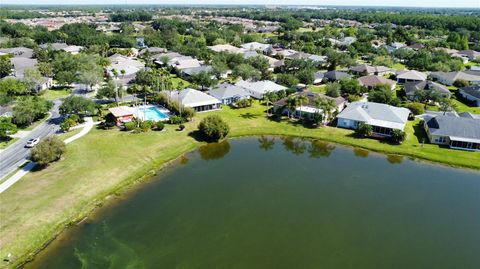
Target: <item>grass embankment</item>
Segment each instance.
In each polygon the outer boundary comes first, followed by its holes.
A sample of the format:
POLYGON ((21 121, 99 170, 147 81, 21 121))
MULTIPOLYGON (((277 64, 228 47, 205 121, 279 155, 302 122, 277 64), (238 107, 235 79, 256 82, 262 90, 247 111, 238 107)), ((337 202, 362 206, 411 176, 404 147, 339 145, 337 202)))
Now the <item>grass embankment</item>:
MULTIPOLYGON (((200 114, 191 122, 186 125, 186 130, 181 132, 175 131, 175 126, 167 125, 166 131, 137 134, 126 133, 115 130, 94 130, 80 139, 68 145, 64 159, 43 170, 30 173, 8 190, 0 195, 0 255, 2 259, 9 253, 13 254, 17 263, 25 260, 50 240, 65 227, 83 218, 109 195, 119 192, 127 186, 148 177, 169 161, 202 144, 189 135, 196 127, 201 118, 211 114, 220 114, 231 126, 231 137, 254 135, 287 135, 321 139, 392 154, 402 154, 453 165, 480 169, 480 153, 476 153, 444 149, 434 145, 419 145, 424 134, 418 122, 410 122, 406 130, 409 135, 404 144, 396 146, 372 139, 358 139, 352 136, 353 132, 349 130, 328 127, 316 129, 309 129, 287 121, 276 122, 265 118, 264 107, 256 103, 252 108, 235 110, 226 107, 221 111, 200 114)), ((8 265, 4 261, 2 266, 8 265)))
POLYGON ((10 138, 6 140, 0 140, 0 149, 4 149, 6 148, 20 139, 21 138, 14 137, 16 138, 10 138))

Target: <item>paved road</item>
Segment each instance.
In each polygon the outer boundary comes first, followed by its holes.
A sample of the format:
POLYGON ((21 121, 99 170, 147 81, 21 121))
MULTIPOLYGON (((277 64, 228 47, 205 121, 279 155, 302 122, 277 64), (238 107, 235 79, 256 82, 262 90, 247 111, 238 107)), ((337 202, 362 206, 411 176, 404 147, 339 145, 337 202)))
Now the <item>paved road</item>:
POLYGON ((57 99, 54 103, 54 107, 50 110, 51 116, 50 118, 39 125, 35 128, 26 136, 20 139, 13 144, 8 147, 4 150, 0 152, 0 179, 1 179, 13 171, 25 162, 30 156, 30 149, 24 147, 27 140, 38 137, 42 139, 56 133, 60 130, 59 124, 60 124, 62 120, 58 110, 59 105, 60 107, 61 101, 57 99))

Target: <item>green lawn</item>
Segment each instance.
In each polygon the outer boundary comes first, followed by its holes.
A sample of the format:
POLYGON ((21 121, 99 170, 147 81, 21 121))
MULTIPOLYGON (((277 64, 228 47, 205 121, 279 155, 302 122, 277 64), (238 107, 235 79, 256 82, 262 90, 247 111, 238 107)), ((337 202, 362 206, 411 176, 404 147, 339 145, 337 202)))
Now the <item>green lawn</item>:
POLYGON ((326 90, 326 85, 311 85, 307 86, 308 89, 313 92, 318 93, 325 94, 326 90))
POLYGON ((399 63, 395 63, 392 67, 394 69, 398 70, 402 70, 406 69, 406 66, 403 64, 399 63))
POLYGON ((182 89, 188 87, 190 84, 191 83, 177 76, 172 74, 170 77, 171 82, 174 89, 178 89, 180 88, 182 89), (184 86, 180 87, 182 83, 183 85, 184 86))
POLYGON ((60 89, 56 90, 48 89, 42 94, 42 97, 47 98, 45 99, 50 100, 52 101, 56 99, 66 98, 67 97, 71 94, 71 90, 67 89, 60 89))
POLYGON ((65 227, 82 219, 110 195, 119 193, 131 184, 147 179, 168 162, 204 143, 194 139, 189 133, 193 132, 201 119, 207 115, 218 114, 228 122, 231 128, 230 137, 257 135, 285 135, 319 139, 391 154, 399 154, 453 165, 470 167, 480 169, 480 153, 452 150, 429 144, 421 145, 425 135, 419 121, 409 122, 406 128, 407 140, 401 145, 391 145, 385 142, 373 139, 360 139, 353 136, 353 131, 330 127, 324 127, 316 129, 306 128, 288 120, 272 121, 265 117, 265 108, 256 102, 252 108, 244 109, 231 109, 227 107, 220 111, 198 114, 193 121, 186 124, 186 128, 183 132, 176 131, 176 126, 167 125, 165 131, 136 134, 121 132, 116 129, 107 131, 94 129, 87 135, 67 146, 67 151, 61 160, 42 170, 30 173, 0 196, 0 258, 12 253, 18 263, 28 258, 30 253, 34 253, 56 235, 65 227))

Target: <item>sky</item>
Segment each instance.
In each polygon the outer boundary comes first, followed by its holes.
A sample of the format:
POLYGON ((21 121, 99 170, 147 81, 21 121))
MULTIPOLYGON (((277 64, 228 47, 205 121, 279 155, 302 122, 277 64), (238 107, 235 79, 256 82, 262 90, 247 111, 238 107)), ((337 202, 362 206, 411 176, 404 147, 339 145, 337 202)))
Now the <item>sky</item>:
POLYGON ((182 4, 186 5, 191 4, 206 4, 210 5, 215 4, 231 4, 236 5, 240 4, 245 5, 253 4, 268 5, 338 5, 371 6, 396 6, 419 7, 457 7, 480 8, 480 0, 294 0, 296 1, 288 0, 0 0, 0 4, 24 4, 103 4, 182 4))

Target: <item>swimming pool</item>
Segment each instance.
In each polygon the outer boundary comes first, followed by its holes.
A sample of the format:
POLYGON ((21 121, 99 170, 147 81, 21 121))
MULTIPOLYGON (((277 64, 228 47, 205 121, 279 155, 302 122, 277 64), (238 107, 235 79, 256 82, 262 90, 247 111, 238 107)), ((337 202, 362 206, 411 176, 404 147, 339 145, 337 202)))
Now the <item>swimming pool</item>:
POLYGON ((163 121, 169 119, 168 110, 162 111, 158 108, 154 106, 150 106, 148 107, 140 107, 139 110, 139 115, 141 119, 146 120, 159 121, 163 121))

